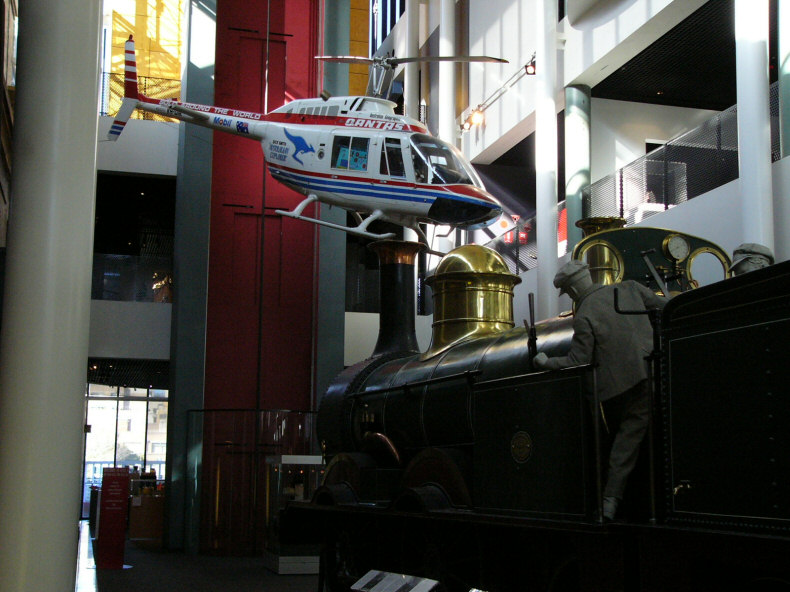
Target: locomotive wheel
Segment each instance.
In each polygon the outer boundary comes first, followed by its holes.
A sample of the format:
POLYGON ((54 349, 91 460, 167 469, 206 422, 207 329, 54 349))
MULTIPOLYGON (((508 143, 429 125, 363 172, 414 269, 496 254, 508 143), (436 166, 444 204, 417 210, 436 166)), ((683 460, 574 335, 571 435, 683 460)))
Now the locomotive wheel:
POLYGON ((322 485, 329 486, 344 483, 348 484, 356 496, 360 492, 361 474, 363 469, 372 469, 376 467, 376 463, 371 455, 364 453, 339 453, 332 459, 327 467, 322 485))
POLYGON ((447 497, 453 506, 471 506, 472 502, 465 476, 466 460, 460 451, 453 449, 427 448, 416 455, 406 467, 401 483, 403 489, 415 488, 428 484, 438 485, 447 497))

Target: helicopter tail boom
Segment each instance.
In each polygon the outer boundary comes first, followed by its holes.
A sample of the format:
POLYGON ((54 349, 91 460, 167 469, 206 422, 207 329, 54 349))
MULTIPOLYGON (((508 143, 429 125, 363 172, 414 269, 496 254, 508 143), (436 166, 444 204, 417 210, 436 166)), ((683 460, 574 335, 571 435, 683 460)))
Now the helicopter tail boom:
POLYGON ((265 118, 264 114, 190 103, 184 103, 171 99, 158 99, 147 97, 139 91, 137 73, 134 41, 131 34, 125 45, 124 99, 108 134, 108 140, 117 140, 134 110, 137 109, 167 117, 259 141, 263 140, 266 125, 262 123, 265 118))

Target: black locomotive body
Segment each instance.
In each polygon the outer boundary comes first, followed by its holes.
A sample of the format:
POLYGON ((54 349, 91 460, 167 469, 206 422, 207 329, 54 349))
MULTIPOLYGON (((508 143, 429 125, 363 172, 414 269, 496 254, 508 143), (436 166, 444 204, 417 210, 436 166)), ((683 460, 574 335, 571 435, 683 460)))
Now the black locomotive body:
MULTIPOLYGON (((345 370, 328 390, 319 409, 318 430, 328 463, 325 481, 310 505, 297 510, 323 535, 322 587, 341 590, 369 568, 433 577, 450 590, 716 590, 790 590, 790 441, 790 262, 697 288, 692 269, 694 256, 713 255, 724 278, 729 260, 718 247, 695 237, 657 229, 619 229, 592 234, 576 247, 573 256, 587 260, 602 284, 634 278, 672 294, 657 329, 651 436, 643 447, 641 465, 626 494, 627 522, 604 523, 600 516, 602 465, 607 440, 590 395, 596 369, 584 367, 541 373, 530 367, 530 328, 514 327, 511 290, 518 281, 494 252, 466 246, 444 258, 432 280, 435 304, 433 341, 426 352, 413 351, 411 336, 379 350, 375 356, 345 370), (685 255, 667 246, 679 238, 686 243, 685 255)), ((538 350, 557 356, 568 350, 572 336, 572 317, 566 315, 534 325, 538 350)), ((409 278, 404 260, 382 259, 382 277, 409 278)))

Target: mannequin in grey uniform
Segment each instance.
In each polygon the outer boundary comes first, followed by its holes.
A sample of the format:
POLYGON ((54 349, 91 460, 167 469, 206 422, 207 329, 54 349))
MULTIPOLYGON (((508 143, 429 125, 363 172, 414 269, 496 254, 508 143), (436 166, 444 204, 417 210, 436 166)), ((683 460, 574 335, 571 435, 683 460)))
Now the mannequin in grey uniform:
POLYGON ((774 256, 771 250, 767 247, 763 245, 755 243, 743 243, 736 248, 733 252, 732 263, 729 270, 736 276, 774 264, 774 256))
POLYGON ((604 492, 604 519, 613 519, 625 488, 626 480, 636 463, 640 445, 647 430, 649 419, 649 399, 648 370, 645 358, 652 351, 653 339, 652 327, 647 315, 625 315, 617 313, 614 308, 614 288, 618 289, 619 306, 621 310, 646 310, 650 308, 663 308, 666 301, 641 284, 631 281, 606 286, 593 284, 588 265, 572 259, 560 269, 554 279, 554 285, 571 297, 576 305, 573 325, 574 331, 571 346, 566 356, 550 357, 541 351, 532 361, 536 367, 550 370, 590 363, 597 364, 597 391, 609 429, 616 431, 609 457, 608 470, 604 492))

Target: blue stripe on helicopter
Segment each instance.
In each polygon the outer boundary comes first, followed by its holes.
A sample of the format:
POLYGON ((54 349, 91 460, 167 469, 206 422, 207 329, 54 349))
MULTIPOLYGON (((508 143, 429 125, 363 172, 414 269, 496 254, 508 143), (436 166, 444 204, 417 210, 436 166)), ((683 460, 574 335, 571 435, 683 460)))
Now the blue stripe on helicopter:
POLYGON ((445 192, 406 188, 394 185, 382 184, 378 186, 370 187, 370 181, 337 181, 320 177, 296 174, 273 167, 269 167, 274 177, 307 190, 312 189, 336 191, 342 189, 344 193, 352 195, 383 198, 420 203, 428 203, 438 198, 444 198, 486 206, 495 209, 497 205, 484 200, 456 194, 449 194, 445 192))

